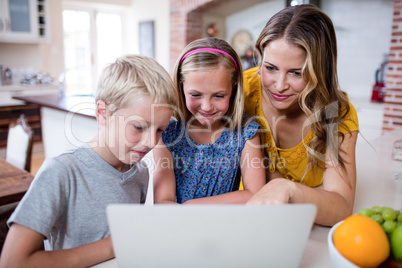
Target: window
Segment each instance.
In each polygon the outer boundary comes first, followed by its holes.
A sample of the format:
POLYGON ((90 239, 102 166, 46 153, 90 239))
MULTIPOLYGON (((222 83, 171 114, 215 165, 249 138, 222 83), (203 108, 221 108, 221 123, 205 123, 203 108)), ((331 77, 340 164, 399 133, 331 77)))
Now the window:
POLYGON ((67 94, 93 94, 96 88, 96 84, 100 73, 104 66, 113 61, 117 57, 122 56, 123 40, 122 29, 123 13, 115 9, 109 10, 79 5, 81 6, 64 6, 63 14, 64 48, 65 64, 64 81, 65 89, 67 94))

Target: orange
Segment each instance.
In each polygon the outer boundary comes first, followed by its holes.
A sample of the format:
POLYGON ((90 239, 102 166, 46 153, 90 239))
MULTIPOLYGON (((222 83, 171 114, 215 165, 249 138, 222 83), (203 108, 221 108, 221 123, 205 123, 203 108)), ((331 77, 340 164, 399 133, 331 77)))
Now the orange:
POLYGON ((390 245, 387 237, 381 226, 375 221, 367 216, 359 215, 352 215, 347 218, 335 229, 333 237, 334 247, 347 259, 358 266, 366 268, 367 267, 377 267, 389 257, 390 253, 390 245))

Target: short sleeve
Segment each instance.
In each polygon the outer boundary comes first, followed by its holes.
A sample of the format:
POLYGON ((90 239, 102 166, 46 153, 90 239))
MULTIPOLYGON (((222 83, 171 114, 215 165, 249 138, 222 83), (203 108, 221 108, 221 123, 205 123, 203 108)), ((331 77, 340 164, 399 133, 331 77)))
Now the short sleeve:
POLYGON ((256 121, 249 121, 251 122, 247 123, 244 129, 243 135, 246 141, 247 140, 252 139, 255 135, 260 126, 256 121))
POLYGON ((349 133, 347 132, 358 131, 359 129, 359 125, 357 113, 355 108, 350 102, 349 104, 350 108, 349 113, 345 116, 344 120, 344 124, 346 125, 341 125, 338 127, 338 131, 344 134, 349 133))
POLYGON ((69 180, 68 177, 69 173, 64 164, 58 160, 53 158, 50 158, 45 160, 34 179, 29 189, 6 224, 10 225, 14 222, 18 223, 36 231, 48 237, 53 227, 61 213, 64 213, 64 210, 67 205, 68 189, 69 180))
POLYGON ((244 148, 246 141, 253 138, 256 134, 260 126, 255 120, 247 122, 246 123, 244 127, 242 127, 241 139, 240 153, 243 148, 244 148))
POLYGON ((245 100, 246 100, 244 107, 245 107, 245 111, 244 111, 247 116, 253 116, 258 114, 258 107, 260 106, 261 100, 261 83, 260 76, 258 73, 258 67, 255 67, 248 70, 247 70, 243 73, 244 87, 245 100))

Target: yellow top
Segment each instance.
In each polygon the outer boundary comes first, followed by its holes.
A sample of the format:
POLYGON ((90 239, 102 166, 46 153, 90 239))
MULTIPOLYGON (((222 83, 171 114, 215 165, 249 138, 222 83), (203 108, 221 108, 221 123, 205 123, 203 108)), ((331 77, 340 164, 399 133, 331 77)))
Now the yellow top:
MULTIPOLYGON (((286 149, 277 148, 270 127, 264 115, 262 107, 262 101, 261 82, 260 75, 256 73, 258 68, 256 67, 244 72, 245 109, 245 115, 254 116, 256 120, 264 131, 260 132, 261 143, 264 147, 265 157, 269 157, 269 172, 273 173, 276 170, 286 178, 306 185, 310 187, 315 187, 322 184, 323 172, 323 168, 317 168, 313 171, 310 167, 305 176, 304 174, 308 161, 306 146, 315 136, 311 129, 302 142, 292 148, 286 149)), ((356 111, 351 103, 349 113, 345 119, 345 124, 348 129, 342 126, 338 127, 338 131, 345 134, 349 132, 358 130, 358 120, 356 111)), ((324 168, 324 162, 319 161, 319 166, 324 168)))

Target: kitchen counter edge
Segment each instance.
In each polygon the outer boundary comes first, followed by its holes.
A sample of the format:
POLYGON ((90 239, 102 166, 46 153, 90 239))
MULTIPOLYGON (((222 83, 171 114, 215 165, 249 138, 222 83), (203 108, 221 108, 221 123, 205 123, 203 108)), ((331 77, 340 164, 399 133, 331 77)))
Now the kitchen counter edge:
POLYGON ((61 96, 58 94, 47 94, 49 95, 26 96, 13 96, 13 99, 21 100, 29 104, 36 104, 36 105, 55 109, 61 111, 67 112, 71 112, 85 116, 95 118, 95 101, 93 96, 61 96))

